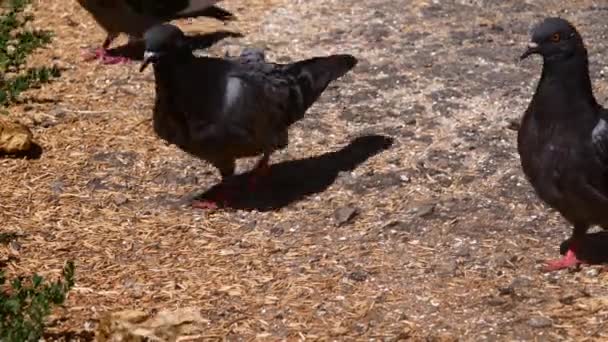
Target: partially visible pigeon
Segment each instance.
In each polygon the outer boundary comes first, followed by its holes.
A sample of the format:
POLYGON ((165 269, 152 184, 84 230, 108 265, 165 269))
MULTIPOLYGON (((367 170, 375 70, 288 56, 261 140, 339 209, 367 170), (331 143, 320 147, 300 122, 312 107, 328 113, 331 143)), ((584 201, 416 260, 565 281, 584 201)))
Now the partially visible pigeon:
POLYGON ((112 56, 108 55, 107 50, 114 39, 121 33, 126 33, 129 37, 129 42, 142 37, 145 31, 154 26, 173 19, 203 16, 210 17, 223 21, 233 20, 234 16, 230 12, 213 5, 221 0, 92 0, 78 0, 79 4, 89 12, 100 26, 106 30, 107 36, 101 48, 94 51, 94 58, 100 58, 106 65, 128 61, 125 57, 112 56))
POLYGON ((580 255, 590 254, 583 250, 583 241, 590 226, 596 225, 608 229, 608 111, 598 104, 593 94, 588 68, 588 56, 582 38, 573 25, 561 18, 547 18, 533 29, 531 43, 521 59, 537 53, 543 57, 542 74, 535 93, 524 115, 518 136, 518 149, 523 170, 539 197, 550 206, 558 211, 575 229, 567 244, 567 251, 562 259, 549 262, 545 270, 556 270, 584 263, 580 255))
MULTIPOLYGON (((252 184, 254 190, 256 177, 269 173, 268 163, 271 153, 288 145, 288 126, 303 118, 306 111, 318 98, 330 82, 342 76, 357 64, 357 59, 350 55, 335 55, 327 57, 318 57, 289 64, 276 64, 264 62, 263 50, 247 49, 241 58, 224 59, 193 56, 188 40, 178 28, 168 23, 151 28, 144 36, 146 47, 141 72, 150 63, 154 64, 156 87, 156 100, 153 117, 155 132, 162 138, 188 152, 209 162, 219 170, 223 180, 234 174, 236 159, 263 154, 255 169, 252 184)), ((225 192, 212 202, 195 202, 195 207, 208 208, 229 200, 229 194, 225 192)))
POLYGON ((248 64, 246 63, 260 64, 265 63, 266 59, 265 58, 265 54, 264 50, 257 48, 245 48, 241 53, 241 55, 233 59, 238 62, 248 64))

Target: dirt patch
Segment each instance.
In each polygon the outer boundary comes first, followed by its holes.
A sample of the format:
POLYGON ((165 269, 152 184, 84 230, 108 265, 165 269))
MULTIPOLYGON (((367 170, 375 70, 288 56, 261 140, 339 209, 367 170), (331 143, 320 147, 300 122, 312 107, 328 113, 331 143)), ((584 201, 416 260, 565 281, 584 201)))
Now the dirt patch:
MULTIPOLYGON (((36 26, 55 31, 54 43, 31 59, 32 65, 53 60, 65 70, 62 77, 50 86, 27 93, 24 103, 11 110, 11 117, 35 122, 40 113, 50 115, 52 123, 32 125, 34 136, 45 151, 39 160, 0 159, 1 217, 3 230, 18 233, 21 250, 6 263, 10 275, 38 271, 47 277, 60 274, 64 259, 76 260, 77 284, 66 305, 55 313, 53 332, 77 334, 96 325, 105 312, 138 309, 154 311, 178 307, 197 307, 206 323, 206 338, 237 340, 317 339, 434 340, 604 340, 608 335, 607 275, 594 265, 579 272, 540 273, 540 260, 558 256, 560 244, 571 230, 558 216, 541 205, 522 176, 515 147, 516 132, 509 125, 522 114, 539 77, 540 60, 517 63, 531 25, 546 14, 561 14, 577 24, 590 49, 592 77, 600 100, 608 98, 604 77, 608 45, 603 38, 608 11, 590 1, 571 1, 561 6, 554 1, 420 1, 370 0, 246 1, 226 0, 224 5, 240 19, 226 26, 209 20, 178 23, 191 34, 225 30, 243 33, 243 38, 228 37, 204 52, 219 57, 250 45, 266 47, 270 60, 286 61, 332 53, 352 53, 362 61, 352 72, 331 86, 303 120, 292 128, 289 149, 273 156, 273 179, 268 191, 256 197, 245 193, 238 207, 210 214, 188 208, 189 200, 214 189, 220 177, 212 167, 155 138, 149 122, 154 94, 152 74, 138 72, 135 64, 107 66, 82 61, 82 49, 100 45, 105 35, 74 1, 48 0, 35 6, 36 26)), ((240 161, 239 173, 251 169, 253 160, 240 161)))

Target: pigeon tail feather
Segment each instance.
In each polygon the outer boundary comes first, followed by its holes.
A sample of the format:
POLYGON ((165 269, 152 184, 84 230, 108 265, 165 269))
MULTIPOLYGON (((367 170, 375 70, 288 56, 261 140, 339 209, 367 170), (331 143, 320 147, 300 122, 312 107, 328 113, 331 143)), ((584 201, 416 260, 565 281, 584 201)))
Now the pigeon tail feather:
POLYGON ((216 6, 212 6, 205 9, 191 13, 190 16, 194 15, 195 16, 203 16, 213 18, 220 21, 232 21, 236 19, 236 16, 232 13, 222 8, 216 6))
POLYGON ((188 6, 174 15, 173 14, 172 19, 195 17, 204 16, 214 18, 221 21, 227 21, 234 20, 235 18, 234 14, 224 9, 214 5, 216 3, 220 1, 216 0, 190 0, 188 6))

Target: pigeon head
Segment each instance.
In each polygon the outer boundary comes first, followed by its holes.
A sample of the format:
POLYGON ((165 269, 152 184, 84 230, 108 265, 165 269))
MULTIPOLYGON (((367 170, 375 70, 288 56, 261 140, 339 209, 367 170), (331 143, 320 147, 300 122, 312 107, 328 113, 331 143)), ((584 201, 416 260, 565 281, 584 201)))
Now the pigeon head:
POLYGON ((163 24, 152 27, 144 33, 145 50, 142 64, 140 68, 140 72, 144 71, 147 66, 151 63, 156 63, 165 56, 177 53, 181 51, 188 46, 186 37, 182 31, 176 26, 169 24, 163 24))
POLYGON ((584 52, 585 50, 582 38, 573 25, 566 20, 555 17, 551 17, 545 19, 532 29, 531 37, 532 39, 528 46, 527 50, 521 55, 520 59, 522 60, 533 54, 540 54, 546 60, 552 61, 565 60, 578 54, 578 52, 584 52))

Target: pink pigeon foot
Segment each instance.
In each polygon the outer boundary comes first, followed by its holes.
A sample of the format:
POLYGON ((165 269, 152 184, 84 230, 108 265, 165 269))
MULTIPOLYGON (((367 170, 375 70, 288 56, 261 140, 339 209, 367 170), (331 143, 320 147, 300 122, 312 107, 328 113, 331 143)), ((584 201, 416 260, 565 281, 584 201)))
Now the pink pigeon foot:
POLYGON ((209 210, 217 210, 219 207, 218 203, 214 201, 208 200, 201 201, 197 200, 192 202, 192 208, 196 209, 209 210))
POLYGON ((561 259, 553 260, 547 262, 543 269, 544 271, 549 272, 558 270, 565 269, 585 263, 584 261, 578 259, 573 249, 569 249, 565 255, 561 259))
POLYGON ((85 53, 84 57, 85 61, 90 61, 98 59, 104 64, 113 64, 126 63, 131 61, 129 58, 121 56, 114 56, 110 55, 106 49, 102 48, 98 48, 90 52, 85 53))
POLYGON ((234 196, 234 189, 230 188, 226 185, 221 186, 217 191, 211 198, 202 200, 196 200, 192 202, 192 207, 195 209, 212 210, 216 210, 222 207, 227 207, 230 203, 234 196))

